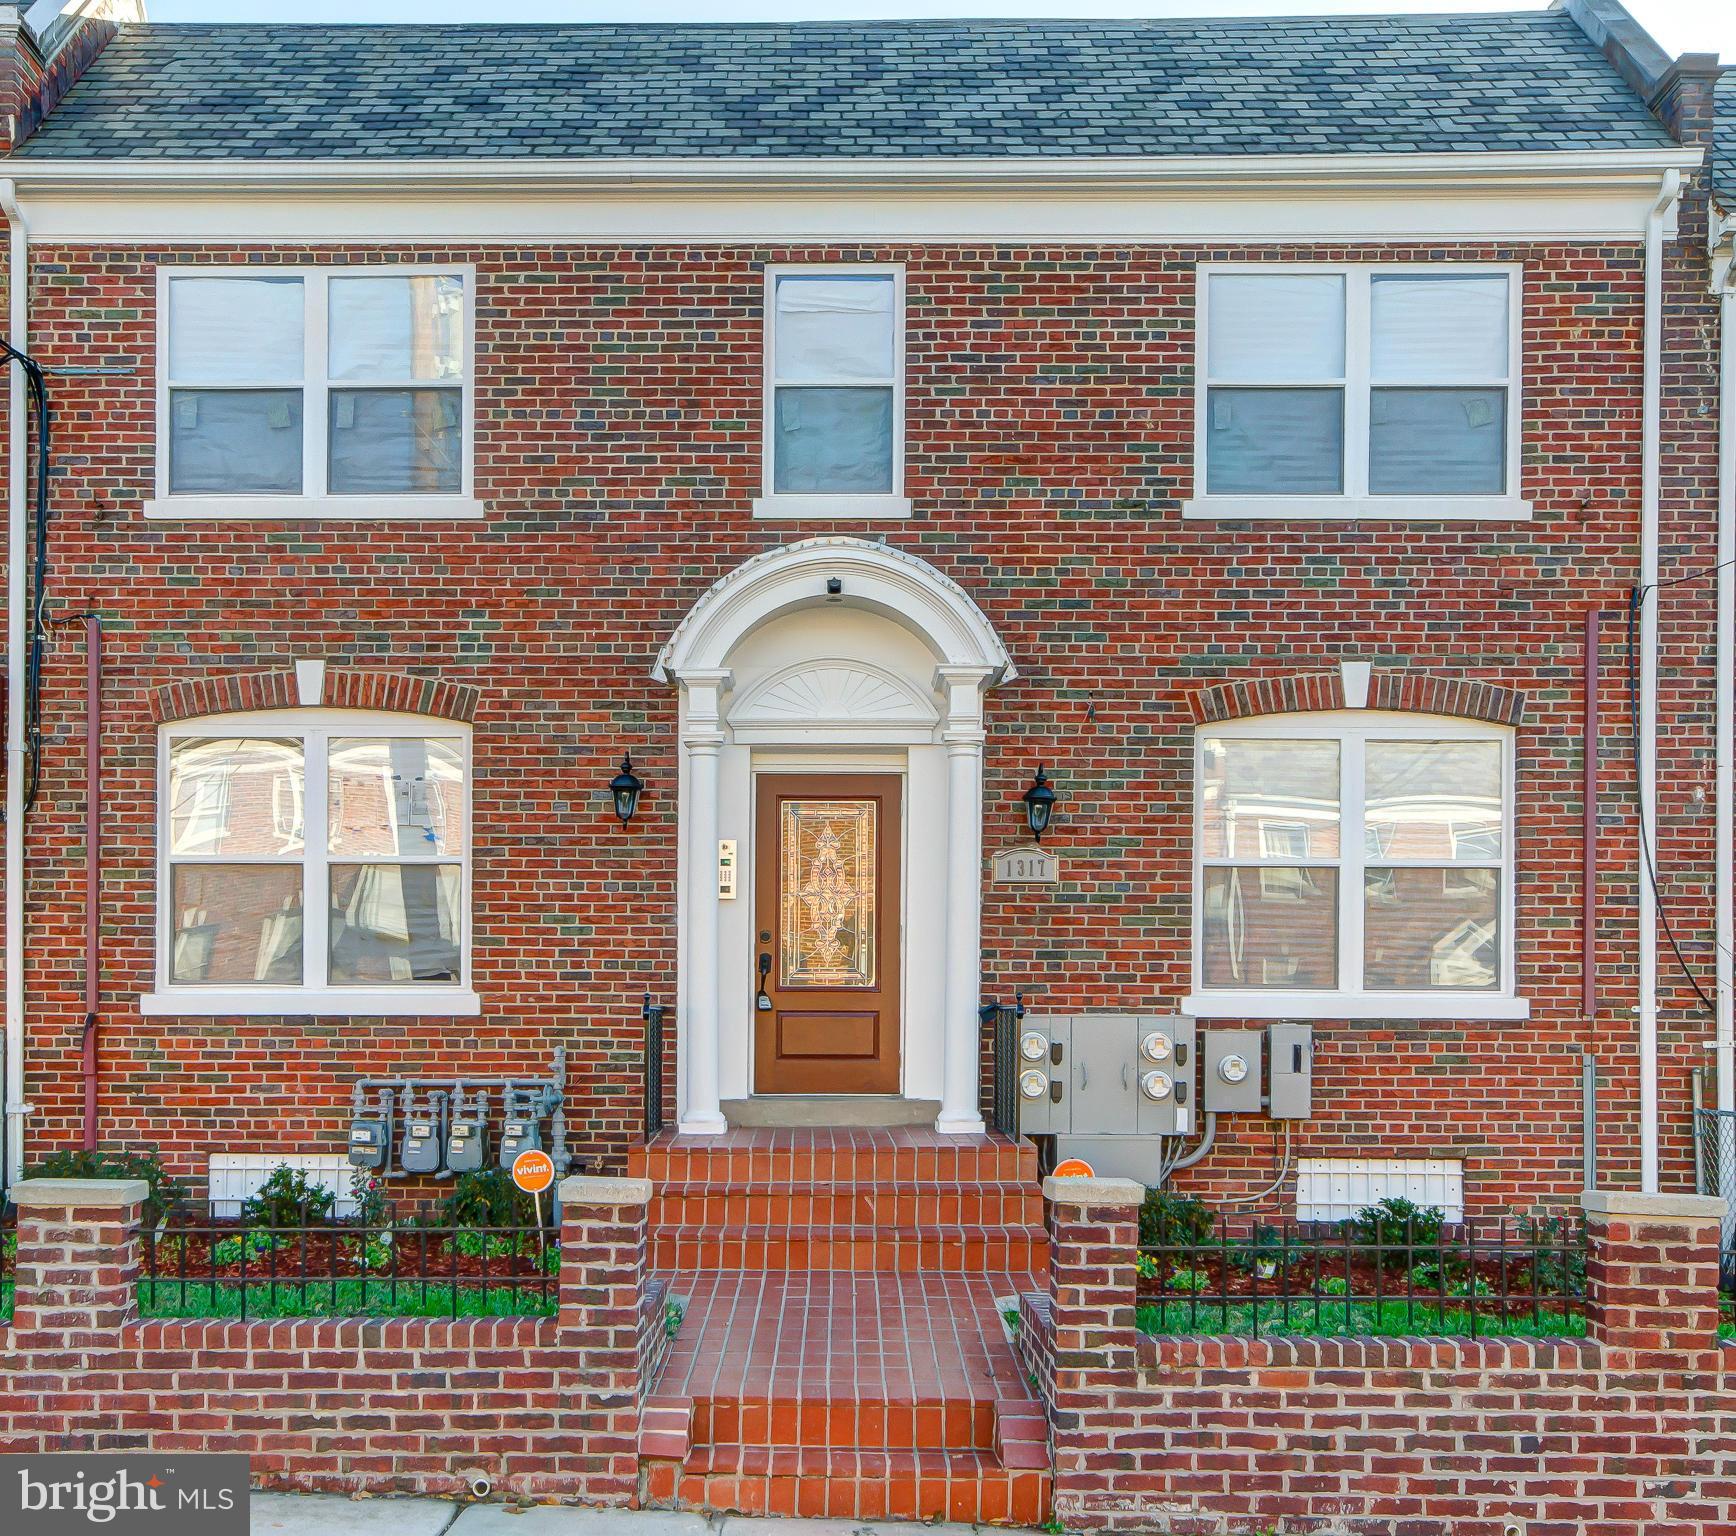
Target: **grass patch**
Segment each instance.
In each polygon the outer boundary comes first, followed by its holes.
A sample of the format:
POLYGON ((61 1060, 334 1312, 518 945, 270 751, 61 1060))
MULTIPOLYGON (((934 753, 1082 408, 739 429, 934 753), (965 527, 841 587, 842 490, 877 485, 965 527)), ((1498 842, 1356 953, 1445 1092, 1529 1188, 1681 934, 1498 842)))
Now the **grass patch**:
POLYGON ((1501 1317, 1459 1306, 1389 1300, 1304 1298, 1256 1303, 1199 1305, 1186 1301, 1140 1303, 1136 1310, 1136 1327, 1145 1334, 1250 1336, 1257 1330, 1260 1335, 1415 1337, 1419 1336, 1471 1337, 1474 1329, 1477 1337, 1583 1337, 1587 1331, 1584 1317, 1576 1313, 1547 1312, 1501 1317))
MULTIPOLYGON (((450 1317, 455 1315, 454 1286, 450 1283, 357 1278, 302 1283, 218 1281, 214 1291, 210 1280, 164 1281, 139 1285, 140 1315, 161 1318, 241 1318, 244 1293, 246 1318, 389 1316, 400 1317, 450 1317)), ((456 1286, 456 1316, 555 1316, 559 1301, 552 1285, 546 1297, 531 1288, 514 1291, 505 1287, 456 1286)))
POLYGON ((11 1280, 0 1281, 0 1322, 10 1322, 13 1314, 14 1305, 15 1285, 11 1280))

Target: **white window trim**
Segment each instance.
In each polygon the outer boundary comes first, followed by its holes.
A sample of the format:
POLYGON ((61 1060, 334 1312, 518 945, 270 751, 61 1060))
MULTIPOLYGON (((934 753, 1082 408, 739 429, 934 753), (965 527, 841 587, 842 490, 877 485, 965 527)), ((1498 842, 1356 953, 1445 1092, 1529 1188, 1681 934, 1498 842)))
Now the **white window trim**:
POLYGON ((363 521, 406 520, 464 520, 482 518, 485 508, 476 498, 474 474, 475 428, 476 279, 474 266, 459 264, 276 265, 169 263, 156 269, 156 410, 153 496, 144 502, 144 517, 162 520, 252 520, 337 519, 363 521), (448 494, 344 495, 325 492, 327 476, 327 329, 329 279, 334 276, 457 276, 463 283, 462 457, 460 491, 448 494), (304 314, 303 415, 303 491, 298 494, 259 493, 169 494, 169 284, 178 277, 256 279, 262 276, 296 277, 303 281, 304 314))
POLYGON ((154 989, 138 998, 143 1015, 204 1017, 238 1015, 469 1017, 481 1014, 480 999, 472 987, 473 791, 472 729, 468 724, 427 716, 359 710, 294 709, 232 713, 176 722, 159 729, 157 760, 156 952, 154 989), (316 736, 320 744, 305 757, 303 888, 303 975, 326 964, 329 902, 324 886, 330 861, 326 849, 325 740, 333 734, 441 738, 462 742, 465 767, 465 842, 460 856, 461 978, 459 985, 371 986, 196 985, 169 981, 173 928, 168 827, 170 750, 174 742, 190 738, 316 736))
POLYGON ((904 266, 893 263, 835 263, 831 264, 783 264, 766 267, 763 284, 762 363, 762 494, 752 501, 752 517, 762 520, 826 519, 863 520, 909 518, 912 514, 912 502, 905 494, 906 337, 906 279, 904 266), (829 276, 892 276, 894 287, 893 356, 893 490, 886 494, 825 493, 778 493, 774 491, 776 282, 783 276, 829 276))
POLYGON ((1523 376, 1524 267, 1521 263, 1458 262, 1436 263, 1276 263, 1226 261, 1198 263, 1195 275, 1195 410, 1193 495, 1181 504, 1184 520, 1313 520, 1528 521, 1534 509, 1520 494, 1523 376), (1371 286, 1374 276, 1504 276, 1508 279, 1509 306, 1505 492, 1499 495, 1378 495, 1368 492, 1371 286), (1216 275, 1277 275, 1303 273, 1338 275, 1345 279, 1346 329, 1343 492, 1338 494, 1210 495, 1207 491, 1209 281, 1216 275))
POLYGON ((1516 993, 1515 890, 1515 736, 1511 728, 1489 723, 1390 711, 1345 711, 1269 715, 1197 728, 1193 752, 1192 989, 1181 1005, 1183 1012, 1199 1018, 1276 1019, 1523 1020, 1529 1018, 1529 1002, 1516 993), (1502 750, 1503 854, 1500 865, 1501 978, 1497 991, 1369 991, 1343 986, 1338 990, 1206 988, 1203 979, 1204 846, 1203 821, 1204 746, 1208 740, 1229 738, 1333 741, 1341 744, 1340 856, 1326 862, 1338 870, 1339 979, 1361 976, 1363 927, 1363 805, 1361 752, 1345 752, 1345 743, 1374 739, 1475 740, 1500 742, 1502 750))

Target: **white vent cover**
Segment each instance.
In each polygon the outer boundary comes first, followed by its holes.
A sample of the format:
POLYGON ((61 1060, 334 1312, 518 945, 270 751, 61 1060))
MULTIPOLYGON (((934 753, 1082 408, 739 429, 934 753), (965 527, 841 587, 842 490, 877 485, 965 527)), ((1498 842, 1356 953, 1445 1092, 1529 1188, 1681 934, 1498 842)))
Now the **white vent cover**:
POLYGON ((1365 1208, 1389 1197, 1403 1197, 1419 1207, 1439 1207, 1451 1223, 1464 1220, 1463 1164, 1460 1160, 1315 1158, 1300 1160, 1297 1183, 1297 1220, 1308 1222, 1337 1222, 1351 1218, 1365 1208))
POLYGON ((351 1169, 344 1154, 211 1153, 209 1157, 209 1195, 214 1219, 239 1218, 242 1202, 257 1192, 277 1168, 285 1166, 306 1171, 310 1179, 338 1196, 334 1214, 340 1217, 356 1215, 356 1204, 352 1197, 351 1169))

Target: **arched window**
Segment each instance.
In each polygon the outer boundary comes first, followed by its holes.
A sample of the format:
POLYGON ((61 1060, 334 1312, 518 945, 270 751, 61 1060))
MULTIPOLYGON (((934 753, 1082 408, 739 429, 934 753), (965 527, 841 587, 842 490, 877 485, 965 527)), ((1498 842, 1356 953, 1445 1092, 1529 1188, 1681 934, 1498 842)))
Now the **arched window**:
POLYGON ((1203 1017, 1291 1018, 1382 1017, 1502 1018, 1526 1016, 1525 1003, 1513 995, 1513 738, 1505 727, 1458 719, 1356 710, 1249 718, 1197 731, 1193 991, 1188 1010, 1203 1017))
POLYGON ((157 991, 144 1002, 148 1013, 452 1014, 478 1011, 469 976, 470 734, 466 725, 413 715, 336 710, 282 710, 210 717, 162 727, 159 750, 157 991))

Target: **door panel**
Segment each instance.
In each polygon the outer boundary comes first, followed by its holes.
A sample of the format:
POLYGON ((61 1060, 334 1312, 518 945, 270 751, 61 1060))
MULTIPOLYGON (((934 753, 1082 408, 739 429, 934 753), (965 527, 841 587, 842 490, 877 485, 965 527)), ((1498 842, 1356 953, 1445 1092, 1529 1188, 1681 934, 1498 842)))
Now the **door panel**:
POLYGON ((754 1091, 759 1094, 885 1094, 899 1091, 899 1012, 901 781, 894 775, 761 775, 756 788, 755 867, 756 978, 754 1091))

